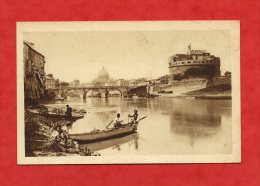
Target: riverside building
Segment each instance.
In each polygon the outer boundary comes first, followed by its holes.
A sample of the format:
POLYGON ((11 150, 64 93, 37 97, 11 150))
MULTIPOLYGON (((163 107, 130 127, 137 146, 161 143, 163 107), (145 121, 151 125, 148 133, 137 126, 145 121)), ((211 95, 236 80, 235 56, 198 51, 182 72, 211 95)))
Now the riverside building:
POLYGON ((25 100, 36 100, 41 98, 44 97, 45 93, 45 71, 44 67, 45 63, 45 56, 39 52, 34 49, 34 44, 26 41, 24 41, 23 44, 23 52, 24 72, 24 86, 25 100))

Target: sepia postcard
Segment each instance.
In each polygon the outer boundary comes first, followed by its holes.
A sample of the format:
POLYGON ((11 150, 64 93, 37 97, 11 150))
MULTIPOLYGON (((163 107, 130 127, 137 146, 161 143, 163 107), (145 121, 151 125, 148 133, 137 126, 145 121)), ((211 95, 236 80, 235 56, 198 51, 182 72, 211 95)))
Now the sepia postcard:
POLYGON ((111 21, 105 22, 17 22, 17 158, 18 164, 136 164, 159 163, 239 163, 241 159, 240 67, 240 21, 111 21))

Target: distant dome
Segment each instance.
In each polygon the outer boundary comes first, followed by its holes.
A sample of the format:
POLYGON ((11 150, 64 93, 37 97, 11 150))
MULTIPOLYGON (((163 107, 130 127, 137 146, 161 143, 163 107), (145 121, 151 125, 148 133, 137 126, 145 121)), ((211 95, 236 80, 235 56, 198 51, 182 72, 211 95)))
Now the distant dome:
POLYGON ((109 74, 105 69, 103 66, 99 73, 97 79, 100 81, 108 81, 109 79, 109 74))

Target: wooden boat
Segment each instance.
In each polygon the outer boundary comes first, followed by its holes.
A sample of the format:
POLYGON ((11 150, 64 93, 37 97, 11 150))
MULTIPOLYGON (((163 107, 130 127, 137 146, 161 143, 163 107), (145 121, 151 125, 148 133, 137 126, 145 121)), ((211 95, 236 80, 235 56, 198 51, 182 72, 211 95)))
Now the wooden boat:
POLYGON ((84 116, 83 114, 73 113, 72 116, 73 117, 67 118, 67 115, 65 114, 60 114, 52 112, 44 113, 42 113, 35 109, 28 109, 30 113, 43 116, 54 118, 58 118, 71 120, 75 120, 83 118, 84 116))
POLYGON ((101 150, 109 148, 116 146, 121 145, 128 142, 138 140, 139 136, 139 134, 135 132, 136 133, 128 134, 130 135, 125 135, 122 137, 115 138, 107 140, 99 141, 100 142, 87 143, 83 143, 79 145, 79 148, 83 149, 87 148, 88 149, 92 152, 101 150))
POLYGON ((105 130, 97 130, 85 133, 79 133, 69 134, 69 137, 74 140, 78 141, 80 143, 92 142, 97 141, 109 139, 133 133, 137 130, 137 124, 126 124, 121 127, 116 129, 116 128, 105 130))

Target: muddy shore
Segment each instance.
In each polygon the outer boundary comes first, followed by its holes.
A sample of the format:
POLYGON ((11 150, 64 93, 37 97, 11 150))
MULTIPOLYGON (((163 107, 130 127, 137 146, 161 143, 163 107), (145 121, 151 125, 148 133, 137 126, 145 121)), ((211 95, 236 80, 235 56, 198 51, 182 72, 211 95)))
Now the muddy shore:
POLYGON ((71 154, 78 154, 78 150, 74 147, 67 147, 61 144, 55 142, 51 135, 55 127, 59 125, 64 126, 72 123, 63 119, 48 118, 44 116, 37 115, 30 113, 26 108, 25 113, 25 155, 28 156, 61 156, 71 154))
MULTIPOLYGON (((70 156, 75 155, 92 156, 86 149, 79 149, 77 142, 70 139, 64 141, 62 137, 58 139, 53 137, 53 133, 57 128, 57 126, 61 127, 72 124, 72 122, 66 119, 56 118, 50 118, 46 116, 37 115, 32 113, 27 109, 25 109, 25 157, 44 156, 70 156)), ((65 132, 67 131, 62 131, 65 132)))

